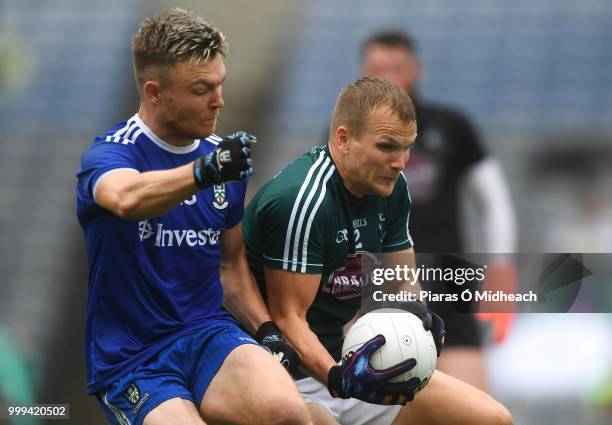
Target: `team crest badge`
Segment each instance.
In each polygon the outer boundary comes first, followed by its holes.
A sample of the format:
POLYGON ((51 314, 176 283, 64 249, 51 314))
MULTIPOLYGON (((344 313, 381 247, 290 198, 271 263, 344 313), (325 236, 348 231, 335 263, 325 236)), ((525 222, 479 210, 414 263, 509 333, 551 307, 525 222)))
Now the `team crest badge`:
POLYGON ((228 206, 228 202, 226 197, 225 184, 219 185, 213 185, 213 205, 216 209, 220 209, 220 210, 224 209, 228 206))
POLYGON ((125 390, 124 395, 130 403, 135 404, 133 405, 137 404, 140 399, 140 391, 138 387, 135 383, 131 383, 127 389, 125 390))

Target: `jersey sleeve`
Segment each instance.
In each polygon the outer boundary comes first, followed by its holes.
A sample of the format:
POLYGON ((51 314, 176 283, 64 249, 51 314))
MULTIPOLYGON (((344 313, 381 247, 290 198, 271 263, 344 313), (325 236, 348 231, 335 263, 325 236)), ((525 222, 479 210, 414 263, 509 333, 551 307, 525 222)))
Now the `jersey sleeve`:
POLYGON ((325 215, 320 189, 317 193, 299 192, 299 188, 283 188, 272 188, 260 202, 261 207, 257 213, 258 226, 261 237, 262 254, 265 265, 271 268, 309 274, 322 274, 324 251, 324 236, 328 227, 325 215))
POLYGON ((131 147, 120 143, 97 141, 83 154, 81 161, 81 165, 77 173, 78 182, 77 189, 82 200, 89 204, 95 204, 95 187, 102 176, 111 171, 119 169, 129 169, 139 173, 139 166, 131 147))
POLYGON ((226 219, 225 225, 226 229, 229 229, 240 223, 244 215, 245 193, 246 195, 247 182, 234 182, 227 185, 230 186, 234 196, 233 197, 226 219))
POLYGON ((412 247, 413 243, 408 226, 411 202, 405 178, 401 173, 393 192, 388 201, 387 208, 388 213, 385 235, 383 239, 383 252, 393 252, 407 249, 412 247))

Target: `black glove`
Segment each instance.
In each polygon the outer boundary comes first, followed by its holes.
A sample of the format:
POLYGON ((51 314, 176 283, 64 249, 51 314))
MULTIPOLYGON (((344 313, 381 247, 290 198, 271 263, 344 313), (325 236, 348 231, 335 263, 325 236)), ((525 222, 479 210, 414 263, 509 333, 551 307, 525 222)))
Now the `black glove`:
POLYGON ((248 180, 253 174, 253 163, 251 157, 250 145, 257 140, 255 136, 240 131, 225 137, 218 145, 214 151, 207 155, 199 158, 194 161, 193 172, 196 184, 199 188, 203 189, 209 186, 226 182, 238 180, 248 180))
POLYGON ((399 304, 398 308, 414 314, 422 320, 425 330, 431 331, 437 350, 437 356, 439 357, 444 346, 445 337, 446 333, 444 320, 439 316, 431 311, 426 305, 418 301, 412 301, 410 302, 403 302, 399 304))
POLYGON ((259 344, 273 355, 290 374, 292 374, 296 371, 300 361, 298 353, 295 350, 283 337, 280 330, 273 321, 267 321, 260 326, 255 335, 255 339, 259 344))
POLYGON ((414 398, 414 393, 421 384, 421 380, 416 377, 402 383, 387 382, 391 379, 408 371, 416 366, 416 361, 413 357, 384 370, 374 370, 370 364, 370 359, 374 352, 380 348, 385 342, 384 335, 378 335, 366 343, 353 353, 349 353, 343 360, 341 365, 332 367, 328 374, 328 389, 333 398, 356 398, 372 404, 388 405, 395 404, 404 405, 414 398))

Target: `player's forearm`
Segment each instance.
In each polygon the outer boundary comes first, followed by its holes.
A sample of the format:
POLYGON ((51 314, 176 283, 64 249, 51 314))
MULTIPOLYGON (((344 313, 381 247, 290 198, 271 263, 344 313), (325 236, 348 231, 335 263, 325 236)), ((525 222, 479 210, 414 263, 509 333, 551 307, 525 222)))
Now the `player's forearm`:
POLYGON ((234 263, 222 263, 221 268, 221 279, 224 290, 224 305, 248 331, 254 334, 262 323, 271 320, 270 316, 253 277, 248 268, 246 261, 237 261, 234 263))
POLYGON ((193 172, 193 166, 191 163, 171 170, 145 172, 132 179, 115 191, 113 212, 121 218, 130 219, 145 219, 162 215, 173 209, 181 202, 191 196, 199 190, 194 181, 193 172))
POLYGON ((300 368, 310 375, 318 380, 326 386, 329 370, 336 363, 332 357, 321 343, 317 337, 310 329, 307 322, 299 316, 295 315, 281 317, 272 316, 285 337, 300 355, 300 368))
POLYGON ((414 248, 410 248, 406 250, 396 252, 384 253, 384 268, 395 270, 398 266, 401 271, 406 267, 414 273, 407 274, 403 272, 403 276, 407 275, 412 277, 407 280, 394 275, 395 279, 386 283, 388 284, 389 291, 394 293, 405 292, 409 292, 418 295, 421 289, 421 285, 419 281, 416 277, 416 261, 414 248))

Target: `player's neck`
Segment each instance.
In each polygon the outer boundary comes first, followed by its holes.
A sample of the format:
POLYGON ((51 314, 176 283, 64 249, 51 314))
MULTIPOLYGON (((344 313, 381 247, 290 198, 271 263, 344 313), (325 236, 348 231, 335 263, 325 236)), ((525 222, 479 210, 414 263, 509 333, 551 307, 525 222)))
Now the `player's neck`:
POLYGON ((357 198, 363 198, 367 194, 362 193, 355 185, 351 184, 351 180, 349 178, 348 172, 342 159, 334 143, 329 142, 328 145, 329 152, 332 159, 341 179, 344 186, 351 194, 357 198))
POLYGON ((194 139, 187 139, 174 136, 171 131, 170 131, 158 123, 158 120, 154 119, 154 114, 147 109, 144 105, 141 105, 139 110, 138 115, 145 125, 161 140, 170 145, 178 147, 185 147, 194 143, 194 139))

